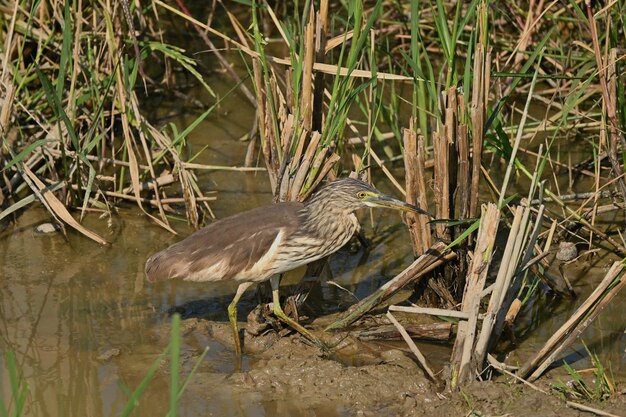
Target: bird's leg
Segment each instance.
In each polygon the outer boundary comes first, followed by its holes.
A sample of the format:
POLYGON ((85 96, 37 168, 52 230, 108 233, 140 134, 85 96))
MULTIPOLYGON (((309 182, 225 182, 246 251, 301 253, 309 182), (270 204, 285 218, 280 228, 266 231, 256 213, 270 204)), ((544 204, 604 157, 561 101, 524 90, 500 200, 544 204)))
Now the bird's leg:
POLYGON ((228 314, 230 323, 233 330, 234 341, 235 345, 235 349, 237 357, 241 357, 241 347, 239 333, 237 323, 237 304, 239 300, 248 287, 253 284, 251 282, 244 282, 238 286, 235 296, 231 302, 228 307, 228 314))
POLYGON ((321 340, 313 335, 301 325, 287 316, 282 309, 280 302, 279 295, 280 275, 275 275, 270 280, 272 289, 273 305, 273 311, 275 316, 301 334, 317 346, 324 352, 328 352, 329 350, 326 344, 321 340))

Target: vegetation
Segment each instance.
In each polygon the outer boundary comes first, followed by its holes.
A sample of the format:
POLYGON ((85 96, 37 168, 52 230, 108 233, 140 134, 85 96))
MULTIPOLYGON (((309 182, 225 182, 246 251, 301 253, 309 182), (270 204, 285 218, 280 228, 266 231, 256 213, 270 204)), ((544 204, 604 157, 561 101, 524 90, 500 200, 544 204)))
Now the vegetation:
POLYGON ((565 362, 564 366, 571 379, 569 383, 564 382, 559 379, 553 386, 554 389, 562 394, 566 397, 574 399, 581 399, 589 401, 600 401, 608 398, 616 392, 615 380, 612 374, 610 366, 606 368, 599 359, 597 355, 591 352, 585 344, 585 349, 592 361, 593 367, 585 372, 593 374, 593 380, 591 383, 583 377, 583 371, 577 371, 565 362))
MULTIPOLYGON (((500 365, 489 361, 505 331, 542 286, 562 296, 571 296, 571 285, 549 272, 555 240, 570 240, 590 250, 601 249, 625 258, 626 243, 602 217, 622 218, 626 200, 625 155, 626 106, 624 56, 626 2, 618 0, 603 7, 580 1, 530 3, 525 10, 514 1, 426 2, 419 1, 269 2, 256 0, 202 5, 192 13, 179 1, 169 4, 156 0, 147 3, 20 0, 0 3, 1 21, 0 134, 2 138, 0 222, 14 216, 37 200, 60 222, 105 245, 107 240, 82 225, 85 214, 93 210, 111 216, 122 201, 133 201, 156 223, 168 230, 178 204, 183 204, 187 221, 196 228, 210 212, 208 200, 197 181, 195 169, 220 169, 193 163, 185 137, 221 103, 190 52, 171 42, 181 27, 192 27, 232 80, 232 92, 238 90, 256 106, 257 124, 249 146, 261 156, 276 200, 305 200, 322 181, 351 171, 367 176, 376 170, 411 203, 436 214, 434 227, 423 217, 407 217, 415 255, 433 257, 403 285, 415 282, 421 303, 464 312, 453 353, 451 385, 456 387, 500 365), (177 127, 147 118, 142 99, 157 94, 162 81, 186 98, 171 67, 180 69, 206 91, 210 103, 189 126, 177 127), (239 52, 247 72, 237 74, 215 45, 217 41, 239 52), (498 268, 492 265, 499 230, 508 236, 498 268), (439 240, 447 244, 442 254, 431 250, 439 240), (220 24, 203 23, 209 15, 220 24)), ((519 377, 537 378, 556 358, 624 286, 623 266, 616 262, 594 294, 558 334, 517 373, 519 377)), ((593 391, 581 382, 576 389, 590 399, 603 398, 608 382, 593 391)), ((179 383, 173 378, 170 415, 174 415, 179 383)), ((358 319, 353 310, 332 328, 344 327, 358 319)), ((20 408, 23 390, 16 379, 14 411, 20 408)), ((387 298, 378 292, 368 302, 387 298)), ((606 382, 600 363, 593 361, 606 382)))

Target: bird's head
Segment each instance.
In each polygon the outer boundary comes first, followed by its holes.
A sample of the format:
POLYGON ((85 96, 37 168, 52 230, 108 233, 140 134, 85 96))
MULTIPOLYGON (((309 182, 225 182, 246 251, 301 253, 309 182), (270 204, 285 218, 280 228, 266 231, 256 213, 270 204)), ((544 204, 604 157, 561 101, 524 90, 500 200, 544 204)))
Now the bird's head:
POLYGON ((417 207, 392 197, 381 192, 363 181, 351 178, 343 178, 328 184, 317 192, 311 198, 306 204, 322 203, 330 210, 336 210, 352 212, 361 208, 369 207, 376 208, 388 208, 410 212, 416 212, 422 214, 429 215, 428 213, 417 207))

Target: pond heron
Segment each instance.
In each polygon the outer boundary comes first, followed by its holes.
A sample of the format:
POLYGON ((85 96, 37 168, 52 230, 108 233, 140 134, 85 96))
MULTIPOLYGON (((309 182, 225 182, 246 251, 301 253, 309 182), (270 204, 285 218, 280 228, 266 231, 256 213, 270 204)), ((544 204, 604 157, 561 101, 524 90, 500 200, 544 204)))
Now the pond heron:
POLYGON ((145 271, 149 281, 154 282, 176 278, 199 282, 232 281, 239 283, 234 298, 228 307, 228 316, 233 330, 236 354, 241 356, 241 348, 237 322, 237 303, 246 289, 254 283, 270 280, 273 300, 273 309, 275 316, 324 350, 326 345, 298 323, 287 316, 282 310, 279 299, 279 287, 281 274, 331 254, 345 245, 360 227, 354 212, 358 209, 367 207, 388 208, 430 215, 419 208, 384 194, 362 181, 350 178, 343 178, 327 184, 304 202, 284 202, 254 209, 219 220, 199 230, 183 240, 152 256, 147 260, 145 271))

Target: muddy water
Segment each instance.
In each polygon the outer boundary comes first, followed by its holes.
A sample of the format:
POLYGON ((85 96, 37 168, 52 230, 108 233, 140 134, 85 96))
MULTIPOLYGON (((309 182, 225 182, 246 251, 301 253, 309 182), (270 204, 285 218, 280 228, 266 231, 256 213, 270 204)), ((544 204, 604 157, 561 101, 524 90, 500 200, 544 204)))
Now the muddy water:
MULTIPOLYGON (((352 415, 362 407, 392 416, 405 410, 431 410, 438 400, 414 363, 401 353, 397 358, 368 361, 362 358, 379 357, 382 351, 405 348, 401 343, 363 344, 361 354, 341 358, 343 363, 317 357, 316 351, 302 344, 297 337, 270 341, 267 350, 245 355, 242 373, 236 372, 225 310, 236 288, 229 283, 206 285, 181 282, 149 285, 144 282, 143 266, 148 255, 180 239, 159 228, 134 208, 123 207, 109 220, 88 215, 85 223, 114 243, 107 249, 71 232, 66 240, 61 234, 35 235, 35 226, 50 219, 43 209, 36 206, 24 212, 0 240, 0 351, 15 351, 22 377, 29 387, 28 416, 116 416, 128 402, 128 390, 134 390, 167 344, 169 310, 183 311, 185 331, 183 337, 183 370, 187 373, 205 347, 210 349, 183 400, 180 415, 253 416, 352 415), (363 366, 345 366, 346 362, 363 366)), ((376 211, 371 222, 368 215, 361 215, 370 247, 347 247, 331 258, 333 279, 361 299, 410 263, 410 242, 396 212, 376 211)), ((195 150, 206 145, 210 146, 196 162, 219 165, 242 165, 246 144, 239 141, 252 124, 254 113, 242 97, 229 99, 189 138, 195 150)), ((202 172, 199 179, 205 191, 217 191, 218 200, 211 205, 218 218, 272 201, 265 173, 202 172)), ((524 360, 542 345, 582 300, 563 301, 546 294, 527 306, 518 325, 518 350, 508 361, 524 360)), ((582 335, 586 343, 606 363, 610 362, 616 377, 626 376, 626 339, 622 312, 626 310, 626 297, 622 296, 582 335)), ((589 294, 612 260, 602 254, 587 262, 563 267, 578 294, 589 294)), ((168 402, 168 365, 164 363, 142 398, 136 416, 164 415, 168 402)), ((350 294, 326 283, 310 298, 310 311, 320 315, 345 309, 354 299, 350 294)), ((438 370, 450 354, 448 346, 420 344, 421 349, 438 370)), ((258 302, 252 290, 240 302, 240 321, 258 302)), ((567 358, 584 366, 589 364, 579 343, 567 358)), ((10 385, 5 368, 0 374, 0 396, 10 398, 10 385)), ((191 232, 184 223, 174 225, 183 237, 191 232)), ((173 121, 186 126, 191 119, 182 117, 173 121)), ((287 279, 285 291, 298 279, 294 276, 287 279)))

